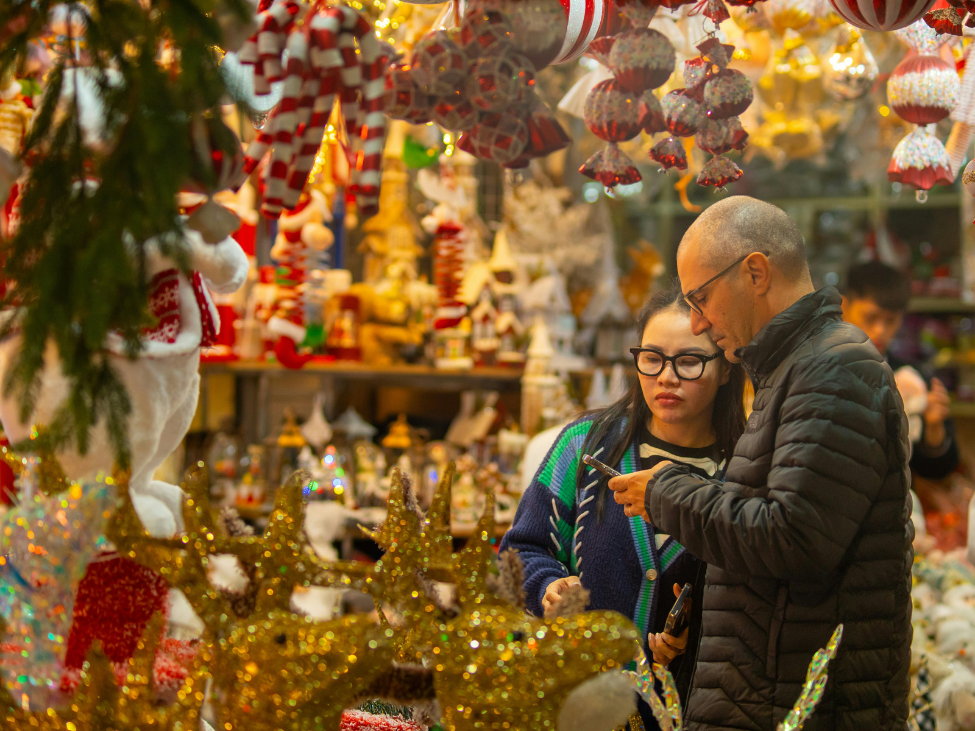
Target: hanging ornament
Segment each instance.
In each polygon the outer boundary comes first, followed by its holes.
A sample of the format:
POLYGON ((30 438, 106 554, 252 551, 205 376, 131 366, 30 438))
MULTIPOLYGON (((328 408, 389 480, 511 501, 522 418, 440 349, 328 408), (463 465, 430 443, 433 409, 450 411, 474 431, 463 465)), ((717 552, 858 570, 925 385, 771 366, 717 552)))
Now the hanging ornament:
POLYGON ((722 156, 718 155, 707 161, 703 167, 696 181, 698 185, 719 188, 725 187, 728 183, 736 181, 742 177, 743 172, 734 162, 722 156))
POLYGON ((534 71, 530 61, 523 55, 516 53, 488 55, 474 63, 467 81, 467 96, 476 108, 483 111, 499 112, 511 105, 526 90, 534 86, 534 71))
POLYGON ((414 81, 410 64, 393 64, 387 70, 385 80, 385 114, 391 118, 404 120, 414 124, 424 124, 430 121, 430 108, 432 104, 432 98, 423 92, 414 81))
POLYGON ((747 143, 748 135, 744 130, 738 117, 733 117, 728 119, 718 120, 709 120, 695 137, 696 144, 704 151, 716 155, 720 155, 735 150, 743 150, 747 143))
POLYGON ((716 27, 731 17, 724 0, 699 0, 698 5, 701 9, 701 14, 706 18, 712 21, 716 27))
POLYGON ((579 172, 588 177, 601 183, 609 189, 618 185, 631 185, 639 182, 642 178, 632 161, 619 147, 614 141, 592 156, 579 168, 579 172))
POLYGON ((619 11, 623 18, 637 28, 646 28, 653 19, 658 8, 664 4, 655 0, 618 0, 619 11))
POLYGON ((608 55, 607 64, 623 88, 634 93, 640 93, 649 89, 654 89, 664 84, 673 72, 676 61, 676 53, 669 40, 660 32, 650 29, 633 29, 624 32, 617 37, 608 55))
POLYGON ((688 166, 688 161, 686 152, 683 146, 678 140, 673 137, 669 137, 657 142, 651 149, 649 153, 650 158, 660 164, 665 170, 673 168, 680 170, 686 170, 688 166))
POLYGON ((587 97, 584 112, 584 118, 588 127, 596 136, 608 142, 622 142, 633 138, 638 135, 641 129, 640 120, 640 105, 637 97, 624 89, 616 79, 609 79, 596 85, 587 97))
POLYGON ((772 27, 779 36, 784 35, 789 30, 800 32, 806 39, 818 36, 841 23, 842 19, 833 12, 825 0, 766 0, 763 5, 769 21, 772 27))
POLYGON ((652 90, 647 90, 640 96, 639 105, 639 124, 645 133, 652 135, 657 133, 666 131, 667 128, 664 120, 662 107, 660 102, 652 90))
POLYGON ((963 172, 961 181, 962 185, 967 193, 975 198, 975 159, 972 159, 966 166, 963 172))
POLYGON ((837 101, 850 101, 860 98, 870 90, 880 71, 876 61, 859 31, 849 26, 839 29, 836 41, 826 56, 822 65, 824 70, 822 79, 825 90, 837 101))
POLYGON ((750 81, 742 72, 732 69, 724 69, 710 77, 704 86, 703 101, 708 110, 708 116, 714 119, 723 119, 739 115, 747 109, 753 100, 754 93, 750 81))
POLYGON ((528 131, 525 122, 511 115, 485 114, 470 132, 463 134, 461 139, 467 138, 472 154, 482 159, 489 160, 502 164, 514 161, 523 153, 528 141, 528 131))
POLYGON ((888 101, 893 111, 904 120, 916 124, 922 125, 935 123, 947 117, 958 103, 960 92, 960 80, 953 66, 937 55, 921 51, 915 48, 895 68, 887 82, 888 101))
POLYGON ((506 53, 512 46, 513 36, 510 25, 505 17, 499 12, 488 12, 481 10, 473 10, 466 13, 460 27, 460 39, 463 49, 469 58, 479 58, 506 53))
POLYGON ((579 57, 595 36, 602 21, 605 3, 588 0, 534 0, 528 3, 517 0, 473 0, 467 4, 465 16, 473 12, 496 12, 506 19, 512 31, 512 42, 515 49, 529 58, 537 72, 552 63, 563 63, 579 57))
POLYGON ((464 53, 446 30, 439 30, 426 34, 414 47, 411 59, 413 81, 423 92, 436 97, 445 97, 459 93, 467 79, 468 60, 464 53))
POLYGON ((686 88, 691 89, 699 87, 703 85, 707 79, 713 65, 706 59, 702 57, 696 57, 685 61, 682 73, 683 80, 686 88))
POLYGON ((477 123, 477 112, 470 100, 449 98, 444 100, 437 101, 429 110, 431 120, 443 128, 455 132, 469 131, 477 123))
POLYGON ((665 123, 668 130, 672 135, 679 137, 692 136, 701 128, 707 119, 706 110, 700 101, 692 97, 689 89, 678 89, 665 95, 661 101, 665 123))
POLYGON ((858 28, 881 32, 891 31, 903 28, 917 22, 934 4, 935 0, 829 0, 830 4, 846 22, 858 28))
POLYGON ((888 180, 910 186, 922 191, 929 190, 936 185, 950 185, 953 179, 947 154, 943 145, 934 135, 932 126, 919 126, 898 143, 894 151, 888 169, 888 180))
POLYGON ((586 55, 593 59, 603 66, 608 68, 609 64, 609 55, 616 40, 616 36, 605 36, 594 40, 589 46, 587 50, 586 55))
POLYGON ((944 34, 959 36, 963 35, 962 23, 970 27, 975 27, 975 2, 971 0, 937 0, 933 8, 924 15, 924 22, 939 35, 944 34), (968 15, 968 21, 964 21, 968 15))

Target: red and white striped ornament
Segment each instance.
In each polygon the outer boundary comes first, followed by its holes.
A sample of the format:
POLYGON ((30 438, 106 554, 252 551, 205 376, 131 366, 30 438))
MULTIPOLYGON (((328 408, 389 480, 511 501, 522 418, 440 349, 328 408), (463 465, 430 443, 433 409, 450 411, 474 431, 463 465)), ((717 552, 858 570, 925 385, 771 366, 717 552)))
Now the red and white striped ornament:
POLYGON ((891 109, 904 120, 916 124, 923 125, 935 123, 947 117, 958 104, 960 92, 960 79, 954 67, 939 56, 930 54, 920 54, 912 50, 894 69, 887 82, 887 96, 891 109))
POLYGON ((905 27, 921 19, 934 4, 936 0, 829 0, 831 5, 842 18, 852 25, 863 29, 882 32, 891 31, 905 27))
POLYGON ((290 0, 275 0, 262 5, 258 14, 259 32, 245 43, 240 52, 241 63, 254 65, 254 87, 257 94, 268 94, 274 81, 284 80, 284 96, 245 154, 245 171, 252 172, 270 149, 272 155, 264 171, 266 193, 261 210, 266 217, 277 218, 283 210, 297 206, 324 135, 325 128, 337 96, 356 162, 350 186, 362 217, 373 215, 378 208, 381 157, 387 127, 383 111, 386 57, 369 21, 349 6, 329 6, 319 0, 305 13, 306 5, 290 0), (282 67, 284 51, 288 52, 287 68, 282 67))
POLYGON ((609 0, 534 0, 528 3, 521 0, 476 0, 468 4, 466 12, 497 12, 509 22, 512 32, 512 45, 532 61, 537 71, 551 64, 565 63, 581 56, 603 26, 609 0))

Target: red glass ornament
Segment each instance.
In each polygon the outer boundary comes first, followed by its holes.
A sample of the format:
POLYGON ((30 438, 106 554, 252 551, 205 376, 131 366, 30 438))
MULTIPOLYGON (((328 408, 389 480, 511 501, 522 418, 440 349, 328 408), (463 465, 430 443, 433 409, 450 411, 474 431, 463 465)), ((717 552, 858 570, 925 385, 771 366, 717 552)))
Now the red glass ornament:
POLYGON ((709 115, 712 119, 723 119, 739 115, 745 111, 753 100, 754 92, 750 81, 742 72, 732 69, 725 69, 715 74, 705 83, 703 91, 703 99, 709 115))
POLYGON ((416 45, 413 50, 411 60, 413 80, 425 93, 438 97, 445 97, 458 92, 463 86, 466 79, 469 65, 468 58, 446 30, 438 30, 427 34, 416 45))
POLYGON ((617 144, 611 143, 591 157, 579 168, 579 172, 588 177, 601 183, 609 189, 618 185, 630 185, 640 181, 642 177, 630 158, 620 150, 617 144))
POLYGON ((474 155, 479 158, 503 164, 511 162, 520 156, 528 144, 528 129, 523 121, 511 115, 485 114, 469 133, 469 143, 474 155))
POLYGON ((422 124, 430 121, 429 110, 432 103, 432 98, 421 90, 414 82, 409 64, 393 64, 387 69, 385 84, 384 113, 391 118, 404 120, 416 124, 422 124))
POLYGON ((673 137, 669 137, 657 142, 651 149, 649 153, 649 157, 660 164, 665 169, 675 168, 679 170, 686 170, 688 166, 688 162, 685 149, 681 143, 673 137))
POLYGON ((473 66, 467 82, 467 95, 473 105, 480 110, 500 112, 517 100, 524 92, 535 85, 534 70, 526 57, 517 53, 507 53, 502 55, 492 55, 479 59, 473 66))
POLYGON ((640 108, 638 97, 624 89, 616 79, 608 79, 599 83, 590 91, 584 106, 584 119, 588 127, 595 135, 608 142, 619 142, 631 139, 638 135, 641 129, 640 120, 640 108))
POLYGON ((734 150, 743 150, 747 143, 748 135, 741 126, 740 121, 736 116, 728 119, 718 120, 709 120, 694 138, 698 147, 707 152, 718 155, 734 150))
POLYGON ((487 12, 483 10, 476 9, 466 13, 460 27, 460 41, 465 52, 472 58, 506 53, 512 46, 513 37, 510 25, 505 17, 500 13, 495 11, 487 12))
POLYGON ((895 68, 888 79, 887 86, 888 101, 893 111, 904 120, 920 126, 935 123, 948 116, 957 103, 960 90, 960 81, 954 66, 938 56, 911 51, 895 68))
POLYGON ((644 132, 651 135, 657 133, 665 131, 666 127, 660 102, 654 94, 652 90, 647 90, 640 97, 640 118, 639 123, 644 132))
POLYGON ((701 102, 694 98, 688 89, 680 89, 671 92, 664 96, 661 102, 666 125, 671 134, 678 137, 691 136, 697 133, 707 119, 706 111, 701 102))
POLYGON ((447 99, 436 101, 430 110, 430 116, 432 121, 445 129, 456 132, 468 131, 477 123, 477 111, 469 100, 465 99, 459 100, 447 99))
POLYGON ((935 0, 829 0, 830 4, 845 21, 859 28, 881 32, 890 31, 905 27, 919 20, 934 4, 935 0))
POLYGON ((742 177, 743 172, 734 162, 722 156, 716 156, 705 163, 696 181, 698 185, 721 188, 731 182, 735 182, 742 177))
POLYGON ((676 61, 676 53, 670 42, 662 33, 652 29, 632 29, 624 32, 617 37, 608 56, 607 65, 624 88, 635 93, 640 93, 648 89, 654 89, 664 84, 673 72, 676 61))

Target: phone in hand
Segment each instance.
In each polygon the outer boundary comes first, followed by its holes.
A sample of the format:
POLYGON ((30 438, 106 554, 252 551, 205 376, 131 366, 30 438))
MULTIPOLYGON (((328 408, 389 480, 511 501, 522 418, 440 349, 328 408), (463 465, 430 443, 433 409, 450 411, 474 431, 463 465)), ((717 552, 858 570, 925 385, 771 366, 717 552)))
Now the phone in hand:
POLYGON ((582 462, 609 477, 614 477, 621 476, 621 473, 601 462, 590 455, 587 454, 582 457, 582 462))
POLYGON ((675 637, 679 637, 689 625, 692 600, 692 584, 685 584, 668 616, 665 624, 664 633, 675 637))

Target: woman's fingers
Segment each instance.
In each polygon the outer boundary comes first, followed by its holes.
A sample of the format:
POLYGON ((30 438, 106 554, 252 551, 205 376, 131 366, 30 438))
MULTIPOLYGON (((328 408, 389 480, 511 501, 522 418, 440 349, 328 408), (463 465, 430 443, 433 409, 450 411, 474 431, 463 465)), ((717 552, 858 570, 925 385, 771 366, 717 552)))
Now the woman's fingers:
POLYGON ((676 637, 662 632, 659 636, 662 642, 679 654, 684 652, 687 645, 689 634, 689 627, 678 637, 676 637))
POLYGON ((648 635, 648 645, 653 655, 655 662, 662 665, 669 665, 681 652, 667 644, 663 634, 658 633, 648 635))

